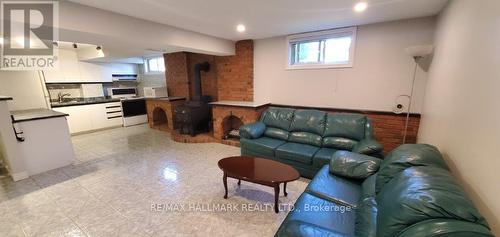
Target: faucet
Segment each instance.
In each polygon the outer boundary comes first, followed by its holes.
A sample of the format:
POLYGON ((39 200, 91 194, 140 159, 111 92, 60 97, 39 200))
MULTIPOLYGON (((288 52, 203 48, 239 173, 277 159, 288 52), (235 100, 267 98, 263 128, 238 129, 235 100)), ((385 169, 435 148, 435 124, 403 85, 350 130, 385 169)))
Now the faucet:
POLYGON ((58 94, 58 99, 59 103, 62 103, 64 98, 64 97, 72 95, 68 93, 64 93, 64 94, 60 92, 58 94))

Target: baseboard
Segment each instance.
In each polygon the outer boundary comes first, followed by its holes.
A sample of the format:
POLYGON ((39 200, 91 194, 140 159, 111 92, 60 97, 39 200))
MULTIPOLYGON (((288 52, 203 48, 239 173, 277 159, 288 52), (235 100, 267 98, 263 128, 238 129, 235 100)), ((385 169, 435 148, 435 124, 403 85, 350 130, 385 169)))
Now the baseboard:
POLYGON ((29 176, 27 172, 25 171, 21 172, 11 174, 12 179, 15 181, 17 181, 29 178, 29 176))

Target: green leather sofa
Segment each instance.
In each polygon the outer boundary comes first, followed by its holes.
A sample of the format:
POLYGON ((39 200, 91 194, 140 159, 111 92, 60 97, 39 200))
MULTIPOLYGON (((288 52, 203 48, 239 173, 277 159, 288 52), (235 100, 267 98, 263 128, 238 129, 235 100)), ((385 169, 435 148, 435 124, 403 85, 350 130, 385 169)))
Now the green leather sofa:
POLYGON ((336 152, 329 165, 325 165, 310 182, 305 191, 299 198, 276 233, 276 237, 306 237, 318 236, 345 237, 349 236, 364 237, 428 237, 489 237, 493 236, 486 221, 476 209, 461 186, 454 179, 440 153, 435 147, 423 144, 409 144, 398 147, 382 160, 372 157, 344 151, 336 152))
POLYGON ((381 156, 384 147, 374 139, 370 119, 360 114, 336 113, 328 113, 316 110, 298 110, 287 108, 270 107, 261 116, 260 121, 240 127, 240 142, 242 155, 257 156, 276 160, 291 165, 297 169, 302 176, 312 178, 324 165, 329 163, 332 156, 338 150, 345 150, 372 156, 381 156))

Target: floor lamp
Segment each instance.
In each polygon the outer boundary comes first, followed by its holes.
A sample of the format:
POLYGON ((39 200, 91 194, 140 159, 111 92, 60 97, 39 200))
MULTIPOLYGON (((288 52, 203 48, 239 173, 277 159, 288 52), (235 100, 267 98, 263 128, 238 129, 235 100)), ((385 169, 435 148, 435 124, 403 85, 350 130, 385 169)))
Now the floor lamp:
POLYGON ((417 74, 417 70, 419 63, 420 60, 425 57, 431 54, 432 54, 433 50, 434 49, 432 45, 417 45, 419 46, 414 46, 407 48, 406 49, 407 54, 413 58, 415 63, 413 71, 413 75, 411 85, 411 89, 409 97, 408 109, 407 110, 404 130, 403 143, 404 144, 406 143, 407 131, 408 131, 409 119, 411 111, 412 99, 413 101, 414 88, 417 74))

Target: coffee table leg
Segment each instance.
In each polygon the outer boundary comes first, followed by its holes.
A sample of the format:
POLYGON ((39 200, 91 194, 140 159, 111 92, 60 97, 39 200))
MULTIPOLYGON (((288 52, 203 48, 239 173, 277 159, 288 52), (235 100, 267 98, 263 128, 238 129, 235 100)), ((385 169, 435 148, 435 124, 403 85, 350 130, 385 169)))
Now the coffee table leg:
POLYGON ((241 180, 238 180, 238 185, 241 185, 241 180))
POLYGON ((281 185, 277 184, 274 186, 275 196, 275 203, 274 210, 275 208, 275 213, 278 213, 279 211, 279 205, 278 207, 279 200, 280 186, 281 185))
POLYGON ((224 171, 223 180, 223 182, 225 190, 224 200, 225 198, 226 200, 228 195, 227 180, 227 175, 224 171))
POLYGON ((284 182, 284 196, 287 196, 286 188, 287 184, 287 182, 284 182))

